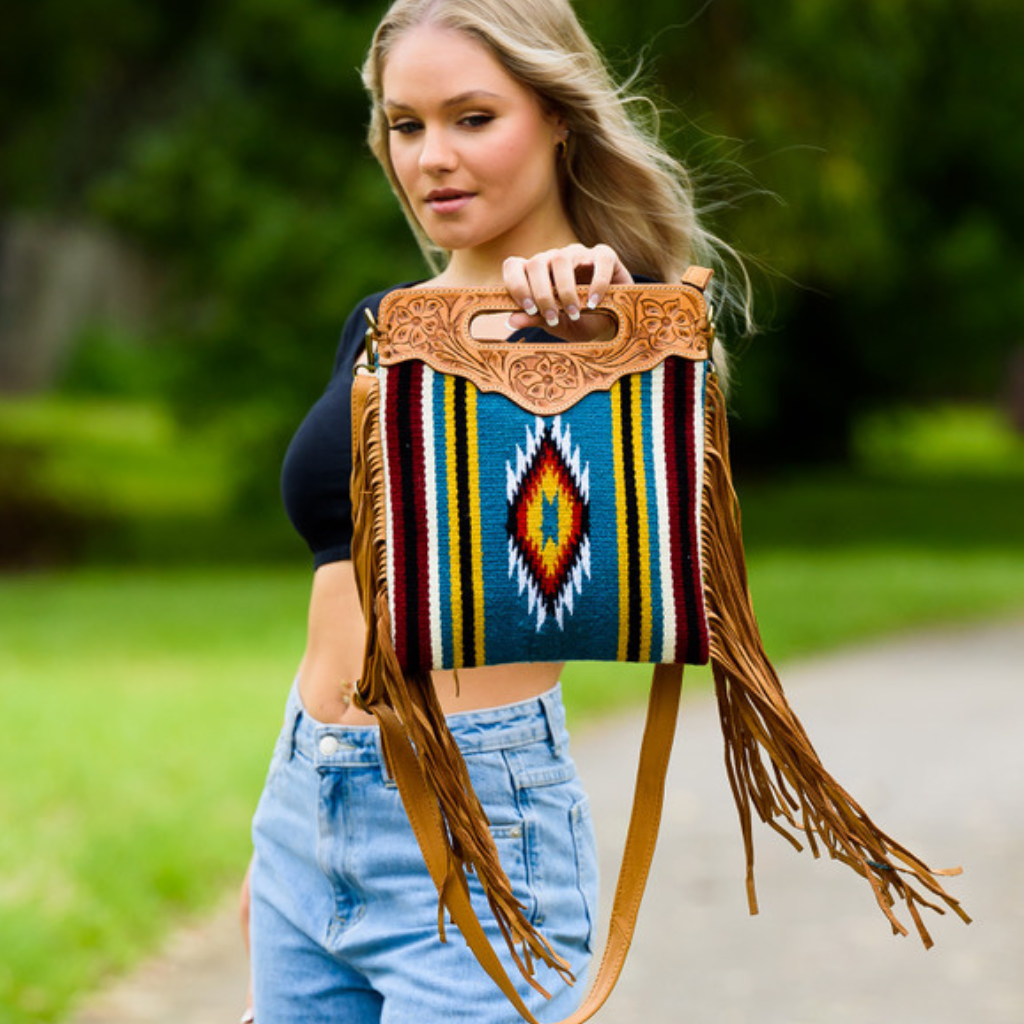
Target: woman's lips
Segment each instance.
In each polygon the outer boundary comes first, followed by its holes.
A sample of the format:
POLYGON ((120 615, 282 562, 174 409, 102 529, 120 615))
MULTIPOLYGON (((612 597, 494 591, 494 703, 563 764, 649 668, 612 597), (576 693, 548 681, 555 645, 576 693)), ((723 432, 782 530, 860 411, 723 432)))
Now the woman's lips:
POLYGON ((460 211, 473 199, 473 194, 451 190, 439 190, 429 194, 426 201, 430 209, 439 214, 451 214, 460 211))

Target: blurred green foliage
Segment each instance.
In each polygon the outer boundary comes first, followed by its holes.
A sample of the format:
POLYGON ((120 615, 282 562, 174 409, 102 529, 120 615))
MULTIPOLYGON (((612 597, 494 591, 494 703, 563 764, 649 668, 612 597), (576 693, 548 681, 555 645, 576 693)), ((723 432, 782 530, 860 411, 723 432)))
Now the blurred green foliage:
MULTIPOLYGON (((854 425, 865 410, 937 396, 992 397, 1023 318, 1024 204, 1017 182, 1024 141, 1017 122, 1024 105, 1024 67, 1018 59, 1024 12, 1019 0, 718 0, 578 1, 582 18, 622 75, 643 58, 649 91, 666 106, 665 131, 695 171, 712 225, 767 269, 757 277, 763 335, 740 351, 734 434, 737 461, 760 466, 841 460, 849 455, 854 425)), ((383 3, 361 0, 183 0, 171 2, 39 0, 8 11, 0 47, 0 128, 5 138, 0 194, 9 209, 33 207, 101 217, 154 253, 170 279, 162 331, 160 388, 188 421, 221 420, 237 428, 242 502, 250 509, 276 505, 276 469, 288 436, 328 375, 334 342, 352 301, 381 286, 424 274, 419 255, 363 139, 368 110, 357 71, 383 3)))
POLYGON ((275 562, 286 558, 306 564, 306 549, 279 508, 273 515, 240 517, 231 505, 245 467, 237 466, 237 427, 221 422, 201 430, 183 428, 163 402, 113 396, 53 395, 0 401, 0 569, 44 568, 72 563, 171 564, 183 561, 229 563, 275 562))
MULTIPOLYGON (((272 516, 240 517, 231 505, 238 486, 235 443, 240 428, 222 423, 201 431, 183 429, 163 404, 135 399, 63 395, 0 401, 0 566, 25 568, 75 563, 215 564, 289 563, 308 566, 308 552, 279 508, 272 516)), ((853 544, 896 547, 926 543, 935 550, 1018 548, 1024 519, 1024 439, 989 406, 956 404, 921 410, 897 407, 863 419, 856 432, 852 466, 789 470, 769 477, 745 476, 737 481, 744 512, 745 532, 751 548, 778 550, 839 548, 853 544)))
POLYGON ((0 447, 0 567, 6 569, 70 563, 80 559, 91 538, 104 531, 106 524, 103 515, 96 510, 83 512, 62 488, 54 488, 47 478, 51 466, 52 448, 36 442, 5 439, 0 447))
POLYGON ((938 405, 924 410, 896 406, 864 418, 858 425, 854 439, 854 459, 878 474, 915 480, 932 480, 938 477, 957 477, 969 485, 981 478, 1009 478, 1024 482, 1024 437, 1012 428, 1005 415, 990 406, 938 405))
POLYGON ((777 329, 752 346, 741 369, 740 421, 733 432, 741 455, 765 465, 780 461, 798 438, 806 456, 833 459, 847 454, 858 413, 891 403, 954 395, 995 396, 1009 346, 1021 341, 1024 204, 1016 180, 1024 149, 1018 122, 1024 103, 1024 75, 1017 54, 1024 31, 1024 7, 1013 0, 799 0, 769 5, 730 0, 710 5, 708 16, 729 68, 721 74, 706 73, 716 91, 706 96, 722 131, 752 143, 745 149, 762 182, 778 196, 781 204, 750 203, 729 220, 740 239, 801 288, 778 289, 777 329))

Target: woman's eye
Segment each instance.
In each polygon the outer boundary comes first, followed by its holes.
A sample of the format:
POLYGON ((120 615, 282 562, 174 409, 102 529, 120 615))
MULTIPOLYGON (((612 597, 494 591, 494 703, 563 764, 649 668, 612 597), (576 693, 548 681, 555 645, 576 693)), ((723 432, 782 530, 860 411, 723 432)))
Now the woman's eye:
POLYGON ((472 128, 479 128, 484 126, 494 120, 493 115, 485 114, 472 114, 462 118, 461 123, 467 127, 472 128))
POLYGON ((389 125, 389 130, 401 134, 411 134, 420 128, 419 123, 414 121, 403 121, 389 125))

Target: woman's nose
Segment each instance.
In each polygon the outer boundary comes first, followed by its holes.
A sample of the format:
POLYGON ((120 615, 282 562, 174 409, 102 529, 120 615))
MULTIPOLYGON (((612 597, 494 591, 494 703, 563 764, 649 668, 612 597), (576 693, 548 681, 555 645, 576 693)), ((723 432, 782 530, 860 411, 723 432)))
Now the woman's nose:
POLYGON ((441 130, 436 130, 425 129, 423 136, 423 141, 419 159, 419 164, 422 171, 428 174, 435 174, 453 170, 457 162, 456 155, 445 132, 441 130))

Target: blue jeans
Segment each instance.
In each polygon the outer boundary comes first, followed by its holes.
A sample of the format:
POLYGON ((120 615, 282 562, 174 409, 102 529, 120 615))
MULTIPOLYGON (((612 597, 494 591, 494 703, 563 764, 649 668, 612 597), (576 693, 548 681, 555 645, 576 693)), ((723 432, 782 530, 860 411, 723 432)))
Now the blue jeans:
MULTIPOLYGON (((377 728, 326 725, 309 718, 294 686, 253 826, 255 852, 251 882, 251 931, 255 1013, 258 1024, 512 1024, 519 1015, 475 961, 456 926, 447 927, 447 944, 439 942, 436 894, 393 781, 386 775, 377 728)), ((448 721, 491 824, 503 865, 529 917, 570 964, 578 980, 574 988, 565 987, 553 972, 539 965, 538 980, 554 994, 550 1003, 523 982, 512 963, 474 875, 469 876, 474 905, 488 934, 532 1011, 550 1021, 567 1017, 581 1000, 594 935, 598 884, 596 850, 588 804, 569 754, 559 687, 538 698, 512 705, 449 716, 448 721)))

